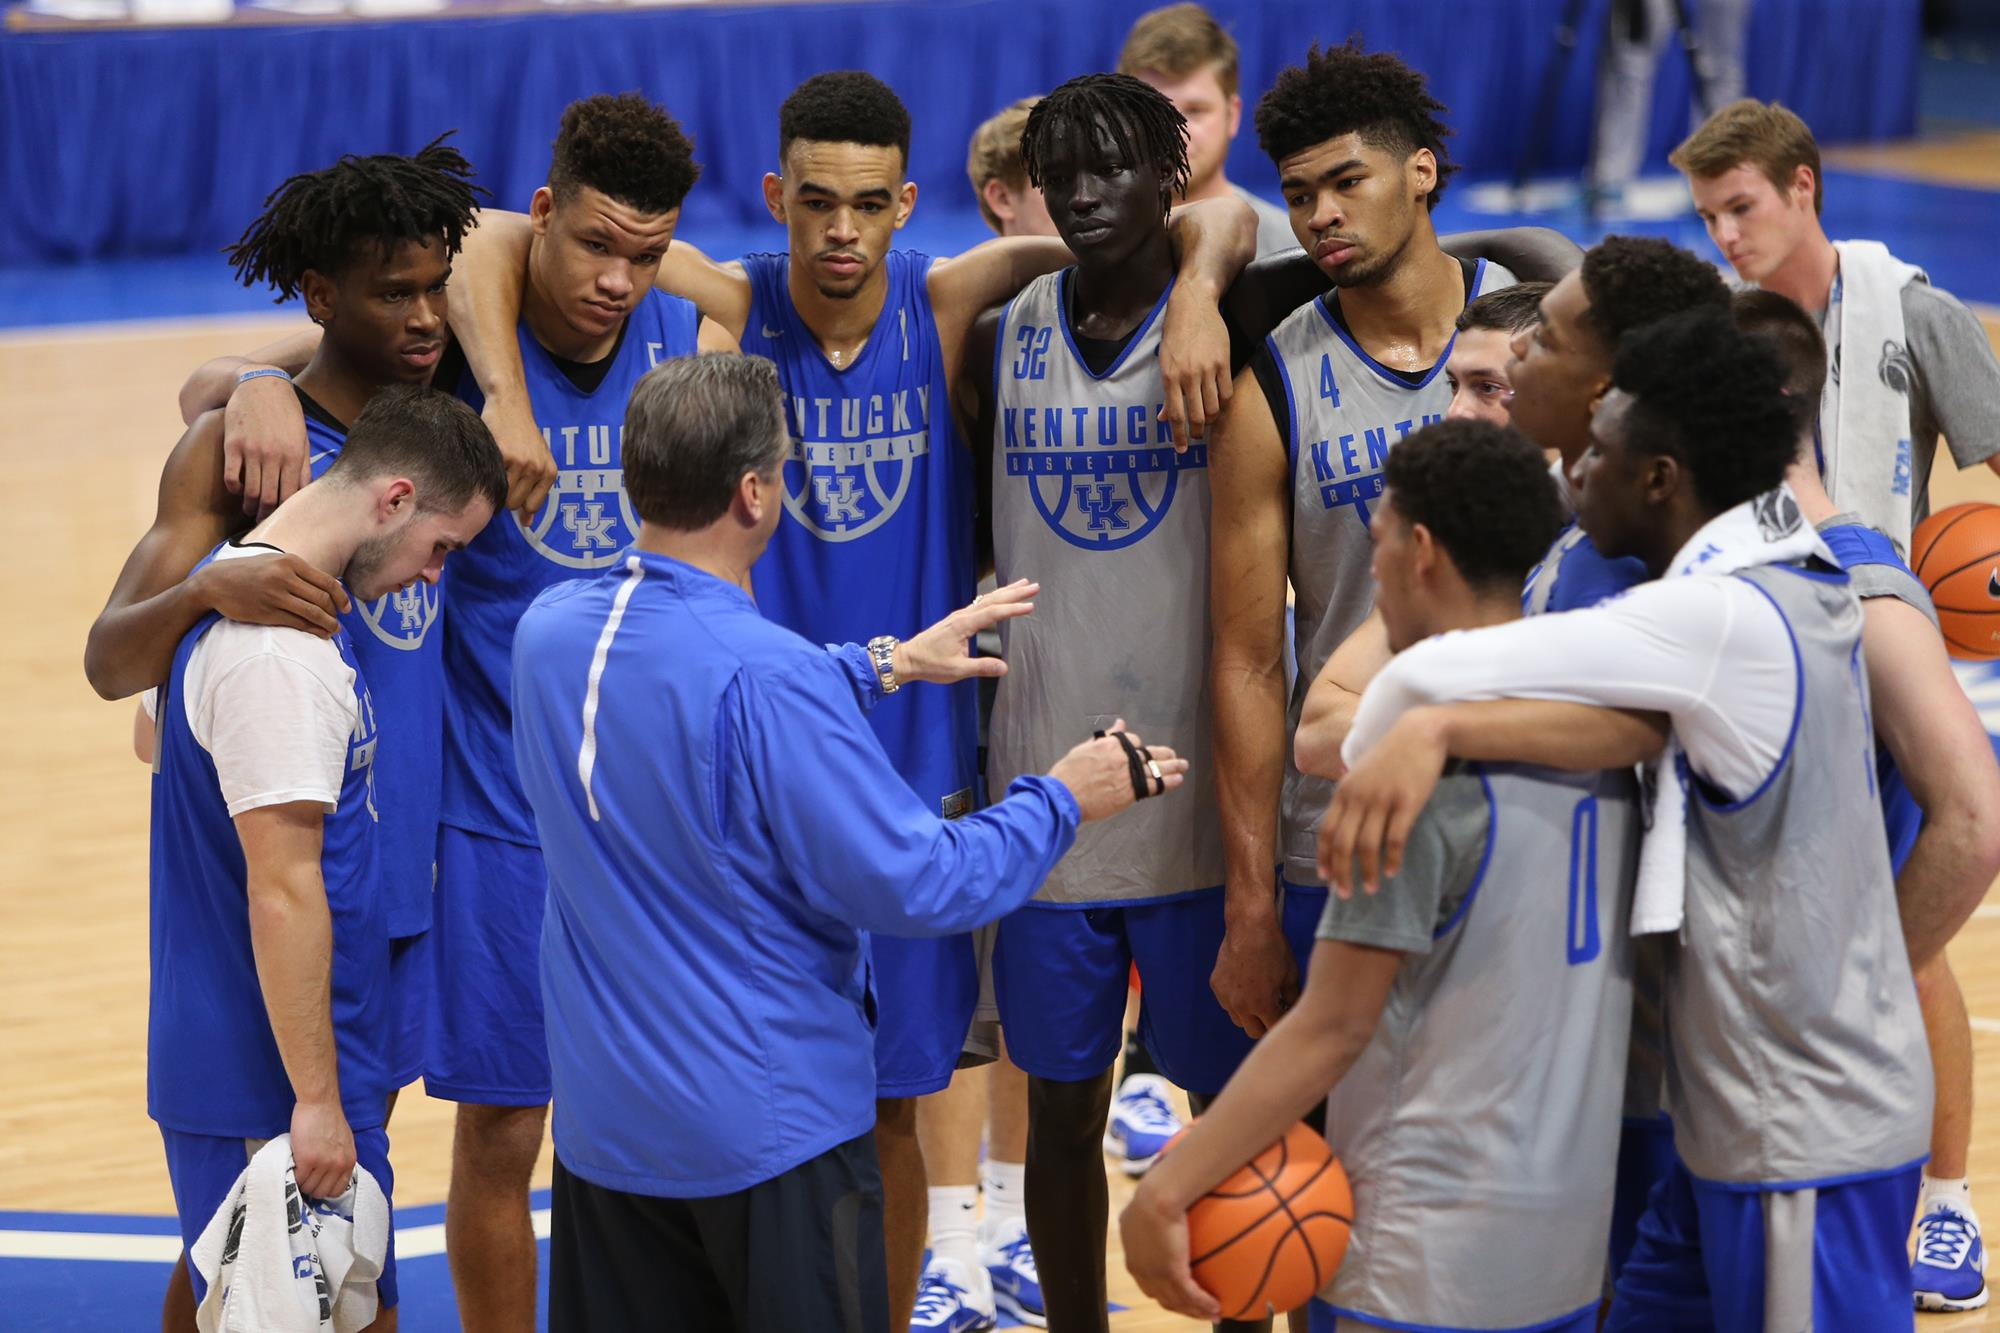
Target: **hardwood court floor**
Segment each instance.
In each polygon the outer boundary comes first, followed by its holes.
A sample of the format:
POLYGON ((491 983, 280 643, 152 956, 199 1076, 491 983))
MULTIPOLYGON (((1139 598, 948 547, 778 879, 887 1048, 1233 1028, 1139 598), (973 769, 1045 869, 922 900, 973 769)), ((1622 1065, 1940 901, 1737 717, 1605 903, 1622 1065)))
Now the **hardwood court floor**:
MULTIPOLYGON (((84 636, 133 540, 149 523, 160 462, 179 433, 174 394, 187 370, 208 356, 257 345, 277 326, 266 318, 212 323, 81 328, 54 334, 0 335, 0 395, 13 425, 0 441, 0 472, 12 487, 15 535, 0 571, 0 599, 10 631, 0 639, 0 929, 0 1210, 171 1213, 157 1134, 144 1113, 144 1033, 147 985, 147 771, 129 753, 131 704, 103 704, 82 679, 84 636)), ((1988 907, 1952 947, 1974 1017, 1982 1108, 1972 1168, 1990 1215, 2000 1213, 2000 914, 1988 907)), ((411 1090, 394 1119, 400 1203, 441 1202, 448 1177, 450 1108, 411 1090)), ((1110 1240, 1113 1299, 1136 1308, 1113 1319, 1119 1330, 1192 1330, 1139 1297, 1121 1268, 1115 1237, 1110 1240)), ((1944 461, 1935 490, 1940 504, 1966 498, 2000 500, 2000 481, 1986 473, 1954 475, 1944 461)), ((1926 1317, 1926 1332, 2000 1327, 2000 1316, 1926 1317)), ((1127 1182, 1113 1174, 1113 1211, 1129 1195, 1127 1182)))

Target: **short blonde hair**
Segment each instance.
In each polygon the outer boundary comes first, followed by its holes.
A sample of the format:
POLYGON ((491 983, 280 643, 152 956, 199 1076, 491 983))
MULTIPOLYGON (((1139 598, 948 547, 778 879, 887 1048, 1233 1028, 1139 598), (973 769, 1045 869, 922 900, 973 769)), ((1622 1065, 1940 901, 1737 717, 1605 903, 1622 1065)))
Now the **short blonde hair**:
POLYGON ((985 183, 997 179, 1016 192, 1025 190, 1029 183, 1021 145, 1029 112, 1040 97, 1027 97, 1017 101, 985 121, 975 130, 968 148, 967 169, 981 216, 996 233, 1002 229, 1002 222, 992 210, 984 195, 985 183))
POLYGON ((1670 154, 1671 164, 1693 178, 1713 178, 1747 163, 1762 172, 1782 194, 1790 190, 1798 166, 1808 167, 1813 173, 1815 214, 1821 212, 1823 200, 1821 161, 1818 146, 1810 129, 1800 117, 1780 103, 1741 99, 1721 108, 1670 154))
POLYGON ((1212 66, 1225 98, 1239 91, 1239 55, 1236 43, 1207 10, 1197 3, 1180 3, 1149 11, 1134 23, 1121 52, 1117 72, 1135 76, 1148 69, 1178 80, 1205 68, 1212 66))

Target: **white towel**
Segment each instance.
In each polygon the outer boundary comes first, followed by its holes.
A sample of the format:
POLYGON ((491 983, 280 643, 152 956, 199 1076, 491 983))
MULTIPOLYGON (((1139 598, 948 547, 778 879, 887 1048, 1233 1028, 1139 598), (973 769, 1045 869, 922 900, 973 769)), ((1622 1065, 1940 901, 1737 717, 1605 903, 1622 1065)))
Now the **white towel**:
POLYGON ((1826 325, 1831 365, 1819 413, 1824 482, 1837 507, 1888 534, 1901 550, 1907 551, 1912 528, 1914 482, 1909 399, 1911 368, 1902 304, 1902 290, 1912 281, 1929 282, 1923 270, 1897 259, 1878 241, 1835 242, 1840 264, 1826 325))
POLYGON ((376 1283, 386 1259, 390 1226, 388 1202, 370 1171, 357 1167, 349 1189, 337 1200, 306 1200, 298 1189, 288 1133, 271 1140, 258 1150, 194 1245, 189 1257, 208 1285, 196 1319, 202 1333, 357 1333, 375 1320, 378 1307, 376 1283))

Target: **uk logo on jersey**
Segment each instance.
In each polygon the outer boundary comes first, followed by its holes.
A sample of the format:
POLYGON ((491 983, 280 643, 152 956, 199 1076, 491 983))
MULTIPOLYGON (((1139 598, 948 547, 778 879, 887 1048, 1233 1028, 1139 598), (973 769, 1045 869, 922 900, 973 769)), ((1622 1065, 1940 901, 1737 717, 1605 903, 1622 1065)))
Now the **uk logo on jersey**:
POLYGON ((396 591, 374 601, 358 603, 359 614, 375 638, 395 649, 413 651, 422 647, 431 628, 437 620, 440 604, 439 591, 436 586, 419 581, 408 588, 396 591))
POLYGON ((608 567, 636 537, 639 525, 622 483, 622 425, 592 424, 543 429, 559 470, 557 480, 540 512, 520 526, 529 545, 546 559, 569 569, 588 570, 608 567))
POLYGON ((1025 483, 1041 517, 1060 538, 1084 550, 1111 551, 1133 546, 1153 531, 1170 511, 1183 470, 1206 467, 1206 445, 1194 444, 1184 453, 1176 453, 1155 404, 1097 405, 1083 406, 1001 406, 999 425, 1007 477, 1025 483))
POLYGON ((919 462, 929 451, 929 388, 922 386, 890 393, 850 397, 793 397, 788 404, 795 438, 791 455, 783 467, 786 506, 791 516, 822 541, 849 542, 878 530, 893 517, 911 490, 919 462))

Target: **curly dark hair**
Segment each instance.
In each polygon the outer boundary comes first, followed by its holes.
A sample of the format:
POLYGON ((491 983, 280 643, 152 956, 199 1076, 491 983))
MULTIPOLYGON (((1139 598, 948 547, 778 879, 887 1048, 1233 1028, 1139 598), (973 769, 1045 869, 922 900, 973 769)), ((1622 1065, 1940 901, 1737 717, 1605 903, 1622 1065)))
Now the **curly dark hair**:
POLYGON ((1607 237, 1586 252, 1579 272, 1589 306, 1583 320, 1607 348, 1615 352, 1626 332, 1668 315, 1699 308, 1728 310, 1730 291, 1714 265, 1662 238, 1616 235, 1607 237))
POLYGON ((831 71, 810 77, 796 87, 781 106, 779 149, 781 163, 793 142, 801 140, 896 148, 908 164, 912 121, 898 94, 879 78, 863 71, 831 71))
POLYGON ((1326 48, 1314 44, 1303 65, 1285 68, 1257 104, 1254 120, 1261 148, 1276 163, 1298 152, 1350 133, 1358 133, 1366 144, 1407 158, 1420 148, 1429 148, 1437 162, 1437 180, 1426 201, 1434 209, 1457 166, 1449 160, 1443 141, 1452 132, 1439 117, 1449 110, 1429 93, 1424 76, 1390 53, 1368 53, 1356 38, 1341 46, 1326 48))
POLYGON ((1818 322, 1787 296, 1762 289, 1748 289, 1734 293, 1731 310, 1737 327, 1745 333, 1769 340, 1787 371, 1786 393, 1802 431, 1817 418, 1828 373, 1827 347, 1818 322))
POLYGON ((1619 341, 1612 385, 1633 397, 1625 447, 1678 459, 1691 472, 1696 497, 1711 511, 1719 513, 1777 486, 1797 452, 1797 418, 1785 392, 1786 370, 1770 340, 1740 332, 1726 307, 1688 310, 1634 329, 1619 341))
POLYGON ((1109 133, 1121 154, 1131 161, 1149 163, 1157 169, 1164 193, 1163 208, 1186 187, 1189 173, 1186 120, 1170 100, 1149 85, 1127 74, 1099 73, 1071 79, 1037 102, 1030 112, 1022 134, 1021 150, 1029 181, 1039 189, 1043 181, 1043 164, 1058 145, 1077 144, 1092 149, 1099 129, 1109 133))
POLYGON ((1505 586, 1516 591, 1561 532, 1566 517, 1543 452, 1517 430, 1481 421, 1450 419, 1427 426, 1397 444, 1389 453, 1383 470, 1389 501, 1406 521, 1426 527, 1468 583, 1479 590, 1505 586))
POLYGON ((661 215, 680 207, 701 172, 693 158, 693 143, 663 107, 653 104, 638 92, 597 95, 574 102, 565 109, 553 150, 547 183, 558 202, 567 202, 586 186, 645 215, 661 215))
POLYGON ((337 275, 370 247, 385 261, 398 244, 442 239, 447 254, 457 254, 477 206, 475 195, 488 193, 470 182, 474 172, 465 158, 445 141, 456 131, 447 131, 414 155, 343 156, 331 167, 290 177, 264 198, 264 210, 225 253, 242 285, 270 284, 279 303, 296 296, 306 271, 337 275))

